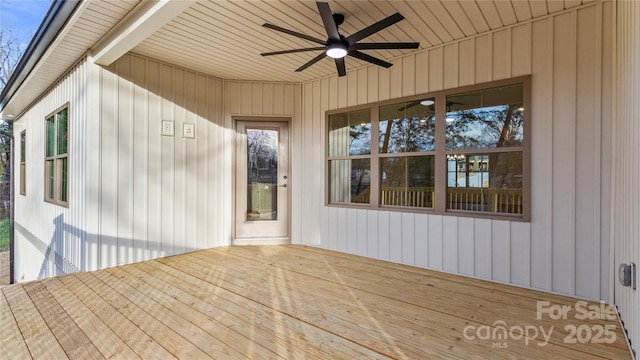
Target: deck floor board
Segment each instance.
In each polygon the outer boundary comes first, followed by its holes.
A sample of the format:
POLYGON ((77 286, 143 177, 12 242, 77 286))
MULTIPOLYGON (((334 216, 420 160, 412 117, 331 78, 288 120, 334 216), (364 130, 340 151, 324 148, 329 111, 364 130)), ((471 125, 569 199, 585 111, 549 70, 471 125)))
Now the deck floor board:
POLYGON ((0 288, 0 359, 102 358, 185 359, 422 359, 430 358, 465 359, 631 359, 630 354, 618 319, 576 319, 573 312, 565 319, 536 318, 538 300, 548 301, 550 305, 575 306, 578 299, 309 247, 290 245, 215 248, 87 273, 79 273, 0 288), (615 341, 608 343, 567 343, 567 327, 587 327, 595 330, 606 327, 614 332, 615 341), (514 324, 521 328, 534 325, 551 335, 538 333, 527 336, 501 331, 514 324))

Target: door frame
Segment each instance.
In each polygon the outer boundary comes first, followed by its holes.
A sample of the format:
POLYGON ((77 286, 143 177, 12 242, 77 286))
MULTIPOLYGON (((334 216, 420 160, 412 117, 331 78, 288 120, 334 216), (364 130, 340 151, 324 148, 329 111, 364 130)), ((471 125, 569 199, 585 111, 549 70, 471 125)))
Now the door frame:
POLYGON ((232 246, 241 245, 279 245, 292 243, 291 235, 292 223, 291 225, 292 215, 292 189, 294 186, 294 180, 292 176, 291 137, 291 131, 292 117, 250 116, 239 116, 232 116, 233 139, 232 158, 232 193, 231 212, 232 210, 231 243, 232 246), (238 134, 237 130, 239 122, 270 123, 276 122, 286 124, 289 135, 288 136, 287 153, 288 163, 287 186, 288 191, 287 202, 287 215, 286 238, 263 238, 259 237, 251 238, 236 238, 236 227, 237 225, 236 206, 238 190, 237 171, 238 141, 238 134))

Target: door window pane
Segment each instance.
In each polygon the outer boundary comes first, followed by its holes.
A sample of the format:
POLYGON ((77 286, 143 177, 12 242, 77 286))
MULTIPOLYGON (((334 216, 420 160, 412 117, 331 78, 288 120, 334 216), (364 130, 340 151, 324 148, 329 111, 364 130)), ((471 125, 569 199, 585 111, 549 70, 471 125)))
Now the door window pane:
POLYGON ((433 98, 389 105, 380 107, 379 138, 379 145, 380 153, 426 152, 435 150, 435 100, 433 98))
POLYGON ((380 159, 380 166, 381 176, 380 199, 380 205, 433 208, 435 203, 434 194, 434 156, 424 156, 392 157, 380 159))
POLYGON ((347 160, 329 160, 329 201, 332 203, 338 202, 345 203, 369 203, 370 193, 370 159, 349 159, 347 160))
POLYGON ((366 109, 332 115, 329 116, 329 130, 328 139, 329 147, 328 152, 330 156, 368 155, 371 151, 371 131, 370 110, 366 109))
POLYGON ((447 110, 446 117, 446 150, 515 147, 521 147, 523 139, 523 122, 524 118, 523 99, 523 84, 512 85, 447 96, 446 101, 447 110))
POLYGON ((247 138, 247 180, 248 187, 247 192, 247 220, 255 221, 268 220, 277 220, 278 162, 278 131, 265 129, 248 129, 246 134, 247 138))

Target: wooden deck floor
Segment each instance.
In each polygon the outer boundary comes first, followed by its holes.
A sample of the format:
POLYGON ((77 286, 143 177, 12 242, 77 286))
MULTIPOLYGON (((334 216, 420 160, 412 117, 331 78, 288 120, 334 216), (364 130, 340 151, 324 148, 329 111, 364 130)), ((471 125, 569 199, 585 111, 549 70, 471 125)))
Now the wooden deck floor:
POLYGON ((207 359, 266 358, 303 359, 374 358, 415 359, 451 358, 466 359, 552 359, 629 359, 630 355, 618 319, 579 320, 575 299, 302 246, 273 246, 269 247, 232 247, 207 250, 93 272, 79 273, 0 288, 0 359, 97 359, 108 358, 131 359, 207 359), (549 301, 551 305, 570 305, 566 319, 552 320, 547 312, 537 319, 537 301, 549 301), (570 333, 573 328, 577 330, 573 338, 570 333))

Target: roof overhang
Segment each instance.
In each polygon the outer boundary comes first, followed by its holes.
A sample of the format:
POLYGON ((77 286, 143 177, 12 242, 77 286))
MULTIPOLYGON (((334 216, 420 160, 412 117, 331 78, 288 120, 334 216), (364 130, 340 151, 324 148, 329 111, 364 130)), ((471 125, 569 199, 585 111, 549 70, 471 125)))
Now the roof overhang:
POLYGON ((108 66, 154 33, 179 14, 191 6, 196 0, 186 0, 176 1, 166 0, 152 1, 148 0, 142 2, 115 28, 95 48, 92 52, 95 63, 99 65, 108 66))
MULTIPOLYGON (((45 17, 28 46, 16 67, 15 71, 0 95, 0 109, 3 110, 8 103, 15 95, 47 51, 80 3, 80 0, 63 0, 53 2, 45 17)), ((0 114, 0 119, 9 120, 13 119, 17 114, 2 112, 0 114)))

